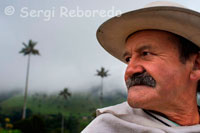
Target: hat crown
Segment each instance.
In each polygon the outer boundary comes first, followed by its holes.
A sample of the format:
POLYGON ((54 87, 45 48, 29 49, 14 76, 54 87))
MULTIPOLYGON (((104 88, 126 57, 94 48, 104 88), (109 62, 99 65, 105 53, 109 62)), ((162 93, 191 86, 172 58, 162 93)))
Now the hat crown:
POLYGON ((177 7, 186 8, 182 5, 174 2, 164 1, 154 1, 156 2, 152 2, 144 6, 146 8, 160 6, 166 6, 177 7))
POLYGON ((125 40, 129 35, 138 31, 151 29, 167 31, 176 34, 185 38, 189 40, 195 44, 200 47, 200 13, 196 12, 181 5, 173 2, 161 1, 157 1, 151 3, 140 9, 134 10, 123 14, 119 17, 114 17, 108 20, 101 25, 97 31, 97 38, 99 42, 106 51, 123 62, 126 63, 123 57, 125 51, 125 40))

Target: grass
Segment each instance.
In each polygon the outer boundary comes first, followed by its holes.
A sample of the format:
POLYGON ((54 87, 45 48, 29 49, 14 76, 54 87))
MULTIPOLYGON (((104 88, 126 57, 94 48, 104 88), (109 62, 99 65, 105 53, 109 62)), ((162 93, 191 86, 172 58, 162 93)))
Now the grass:
MULTIPOLYGON (((79 116, 91 116, 99 106, 99 101, 98 96, 92 96, 88 94, 75 93, 67 100, 64 99, 55 95, 49 96, 43 94, 39 94, 30 96, 28 96, 27 103, 27 108, 32 109, 30 110, 34 113, 47 114, 54 114, 61 113, 65 115, 66 116, 70 114, 75 114, 79 116)), ((4 101, 0 104, 2 108, 1 112, 4 113, 8 114, 13 112, 13 110, 18 110, 22 109, 23 105, 23 96, 21 95, 16 95, 4 101)), ((126 100, 126 96, 116 95, 111 95, 113 96, 104 97, 104 99, 103 106, 107 106, 112 105, 119 103, 120 103, 126 100)))
POLYGON ((8 130, 4 129, 0 129, 0 133, 21 133, 21 131, 17 130, 10 130, 12 129, 8 130))

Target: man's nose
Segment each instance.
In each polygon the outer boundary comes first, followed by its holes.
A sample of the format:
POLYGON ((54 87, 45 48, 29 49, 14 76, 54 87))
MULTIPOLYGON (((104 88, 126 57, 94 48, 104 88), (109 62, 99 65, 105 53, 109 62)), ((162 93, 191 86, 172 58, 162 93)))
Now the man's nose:
POLYGON ((144 68, 141 64, 134 62, 130 62, 127 67, 126 69, 125 76, 125 82, 128 78, 133 77, 131 76, 137 73, 142 73, 146 70, 144 68))

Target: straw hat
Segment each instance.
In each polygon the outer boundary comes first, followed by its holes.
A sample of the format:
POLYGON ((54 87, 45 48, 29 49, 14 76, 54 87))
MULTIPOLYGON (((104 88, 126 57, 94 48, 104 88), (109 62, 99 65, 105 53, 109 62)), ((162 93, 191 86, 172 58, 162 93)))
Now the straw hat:
POLYGON ((125 47, 125 41, 128 36, 133 33, 137 31, 148 29, 153 29, 162 30, 174 33, 179 35, 191 41, 200 47, 200 13, 194 11, 186 8, 178 4, 170 2, 165 2, 154 2, 149 4, 145 7, 141 9, 128 12, 123 14, 119 17, 114 17, 110 19, 105 22, 98 28, 97 33, 97 39, 104 49, 112 55, 125 63, 125 60, 123 59, 123 55, 125 47))

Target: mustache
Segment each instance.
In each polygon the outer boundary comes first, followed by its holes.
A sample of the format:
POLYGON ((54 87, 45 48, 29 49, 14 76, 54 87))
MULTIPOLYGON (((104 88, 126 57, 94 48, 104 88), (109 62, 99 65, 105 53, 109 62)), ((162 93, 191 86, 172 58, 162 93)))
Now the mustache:
POLYGON ((145 85, 150 87, 154 87, 156 86, 156 82, 154 78, 149 74, 146 72, 142 72, 144 73, 137 73, 133 75, 129 78, 126 80, 126 85, 128 89, 133 86, 138 85, 145 85))

